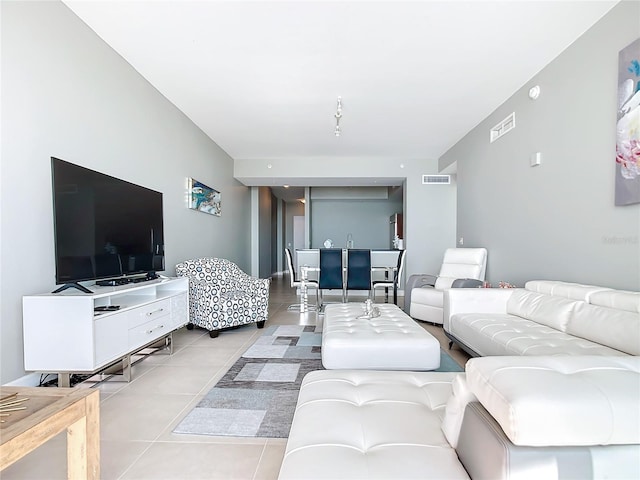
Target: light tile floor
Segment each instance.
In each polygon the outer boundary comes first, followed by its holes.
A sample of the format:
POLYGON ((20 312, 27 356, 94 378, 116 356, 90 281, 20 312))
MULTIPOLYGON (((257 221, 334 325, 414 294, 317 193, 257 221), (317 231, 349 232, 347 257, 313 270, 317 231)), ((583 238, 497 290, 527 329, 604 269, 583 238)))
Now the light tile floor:
MULTIPOLYGON (((97 386, 101 391, 101 479, 212 479, 271 480, 277 478, 287 439, 217 437, 173 434, 172 430, 190 411, 262 332, 251 324, 238 329, 222 332, 217 339, 210 338, 206 331, 200 329, 188 330, 184 328, 174 333, 174 355, 154 354, 133 366, 132 381, 128 383, 108 381, 97 386)), ((0 476, 3 480, 18 479, 53 480, 66 478, 66 434, 61 434, 3 471, 0 476)), ((287 306, 298 301, 286 278, 276 278, 272 283, 270 295, 270 314, 267 325, 316 324, 318 316, 314 313, 301 314, 287 310, 287 306)), ((448 342, 441 327, 419 322, 423 327, 435 336, 446 350, 448 342)), ((464 365, 469 356, 455 346, 449 353, 460 365, 464 365)), ((379 293, 377 302, 385 301, 379 293)), ((88 388, 87 384, 75 388, 88 388)), ((403 298, 398 298, 401 308, 403 298)), ((330 296, 324 301, 333 301, 330 296)))

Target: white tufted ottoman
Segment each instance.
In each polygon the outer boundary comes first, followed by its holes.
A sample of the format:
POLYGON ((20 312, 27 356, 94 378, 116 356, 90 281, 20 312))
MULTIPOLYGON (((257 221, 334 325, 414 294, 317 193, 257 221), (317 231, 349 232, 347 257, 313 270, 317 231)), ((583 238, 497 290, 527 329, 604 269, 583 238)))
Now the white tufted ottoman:
POLYGON ((363 313, 363 304, 359 303, 328 305, 325 310, 321 352, 323 366, 327 369, 407 370, 419 371, 424 370, 434 370, 440 367, 440 346, 437 340, 394 304, 378 304, 381 316, 370 319, 358 319, 363 313))
POLYGON ((441 372, 426 372, 334 371, 322 370, 308 373, 303 380, 283 463, 279 475, 279 480, 408 479, 465 479, 469 478, 441 429, 446 403, 451 394, 451 381, 461 373, 441 372))

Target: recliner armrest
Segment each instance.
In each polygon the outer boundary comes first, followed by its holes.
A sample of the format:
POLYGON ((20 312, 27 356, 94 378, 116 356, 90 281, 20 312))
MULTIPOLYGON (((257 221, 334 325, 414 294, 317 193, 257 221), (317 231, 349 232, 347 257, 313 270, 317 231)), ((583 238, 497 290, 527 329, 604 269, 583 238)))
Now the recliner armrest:
POLYGON ((477 288, 482 287, 484 282, 480 280, 468 278, 462 279, 456 279, 452 284, 451 288, 477 288))
POLYGON ((404 289, 405 297, 404 309, 405 313, 410 314, 411 294, 412 289, 416 288, 429 287, 434 287, 436 282, 437 276, 429 274, 413 274, 406 280, 404 289))

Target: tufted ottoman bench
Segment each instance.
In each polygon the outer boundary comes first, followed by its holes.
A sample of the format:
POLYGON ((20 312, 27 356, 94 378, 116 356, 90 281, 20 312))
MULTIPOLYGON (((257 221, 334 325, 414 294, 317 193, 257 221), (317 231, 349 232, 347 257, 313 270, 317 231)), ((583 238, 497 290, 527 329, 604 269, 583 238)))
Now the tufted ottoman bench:
POLYGON ((324 318, 321 353, 323 366, 327 369, 405 370, 419 371, 426 370, 434 370, 440 367, 440 346, 438 340, 425 330, 394 304, 377 304, 381 316, 369 319, 360 317, 363 313, 363 304, 359 303, 327 305, 324 318))
POLYGON ((406 372, 338 370, 321 370, 308 373, 303 380, 279 478, 285 480, 392 479, 396 480, 415 479, 435 480, 444 479, 469 479, 458 459, 455 450, 448 442, 441 428, 447 401, 452 392, 451 381, 461 373, 443 372, 406 372))

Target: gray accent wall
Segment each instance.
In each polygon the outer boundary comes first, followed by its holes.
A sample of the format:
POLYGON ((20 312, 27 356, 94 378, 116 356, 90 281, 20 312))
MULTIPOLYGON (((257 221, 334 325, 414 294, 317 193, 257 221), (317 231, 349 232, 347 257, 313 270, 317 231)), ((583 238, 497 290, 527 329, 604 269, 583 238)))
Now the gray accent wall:
POLYGON ((456 162, 458 182, 457 237, 464 237, 464 246, 482 246, 488 248, 487 276, 491 282, 506 281, 520 285, 530 279, 554 279, 636 290, 640 290, 640 205, 614 207, 614 192, 618 59, 618 52, 640 36, 640 3, 623 1, 441 157, 439 161, 441 169, 456 162), (489 144, 489 130, 512 112, 516 114, 516 128, 494 142, 489 144), (542 90, 538 100, 529 99, 528 90, 538 84, 542 90), (542 165, 530 167, 529 159, 536 152, 541 152, 542 165))
POLYGON ((348 234, 352 235, 354 248, 387 249, 391 248, 390 241, 390 216, 395 213, 402 213, 403 206, 402 201, 382 200, 326 199, 328 200, 311 200, 311 221, 312 225, 311 238, 311 248, 322 248, 325 239, 331 239, 336 247, 345 248, 348 234))
POLYGON ((4 2, 0 4, 1 24, 1 104, 0 279, 0 384, 10 382, 24 375, 22 343, 22 295, 53 291, 55 287, 53 226, 50 157, 54 156, 163 192, 166 274, 175 275, 175 264, 191 257, 218 256, 230 259, 247 271, 250 265, 250 198, 248 189, 233 178, 233 160, 59 1, 4 2), (191 176, 222 192, 222 216, 218 217, 187 209, 186 179, 191 176))

